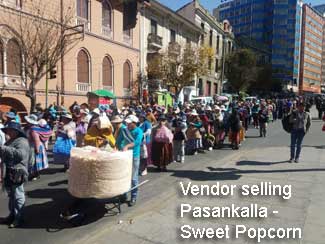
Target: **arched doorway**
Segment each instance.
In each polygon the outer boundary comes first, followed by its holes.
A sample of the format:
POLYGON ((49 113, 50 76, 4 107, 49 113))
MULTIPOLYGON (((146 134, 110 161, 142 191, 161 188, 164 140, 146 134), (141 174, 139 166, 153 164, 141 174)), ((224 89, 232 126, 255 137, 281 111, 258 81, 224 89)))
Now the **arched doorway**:
POLYGON ((14 98, 10 97, 1 97, 0 100, 0 112, 3 113, 10 111, 11 107, 12 108, 16 110, 18 115, 22 118, 26 115, 28 114, 26 108, 22 102, 14 98))

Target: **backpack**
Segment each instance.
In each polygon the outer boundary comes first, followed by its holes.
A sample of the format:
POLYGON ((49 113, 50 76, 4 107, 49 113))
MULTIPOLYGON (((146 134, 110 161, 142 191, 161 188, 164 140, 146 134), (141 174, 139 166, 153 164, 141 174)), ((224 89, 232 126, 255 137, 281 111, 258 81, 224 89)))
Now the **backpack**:
POLYGON ((291 132, 293 128, 293 124, 291 123, 290 122, 290 115, 287 115, 283 117, 282 122, 283 129, 288 133, 292 133, 291 132))

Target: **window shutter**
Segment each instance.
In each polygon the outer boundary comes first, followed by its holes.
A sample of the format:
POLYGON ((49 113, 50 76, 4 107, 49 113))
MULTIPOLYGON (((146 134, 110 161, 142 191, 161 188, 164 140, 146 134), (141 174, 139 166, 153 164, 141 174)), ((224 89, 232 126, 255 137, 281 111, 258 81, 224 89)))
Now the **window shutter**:
POLYGON ((77 79, 79 83, 89 83, 89 60, 88 56, 85 51, 81 50, 78 54, 77 67, 78 78, 77 79))
POLYGON ((12 39, 8 42, 7 47, 7 71, 8 75, 22 76, 21 75, 21 64, 22 60, 21 57, 21 53, 20 48, 16 40, 12 39))
POLYGON ((130 89, 131 83, 131 68, 129 63, 127 62, 125 62, 123 68, 123 88, 128 89, 130 89))
POLYGON ((106 27, 110 27, 111 29, 111 9, 108 3, 106 2, 108 1, 103 1, 102 8, 102 25, 106 27))
POLYGON ((112 65, 111 60, 107 57, 106 56, 103 60, 103 86, 112 86, 112 65))

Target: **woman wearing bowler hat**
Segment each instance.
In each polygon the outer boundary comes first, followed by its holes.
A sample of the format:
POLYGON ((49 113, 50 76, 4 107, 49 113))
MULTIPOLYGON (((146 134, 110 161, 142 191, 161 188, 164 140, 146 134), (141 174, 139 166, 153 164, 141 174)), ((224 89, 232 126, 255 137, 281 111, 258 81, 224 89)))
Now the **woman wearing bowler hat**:
POLYGON ((22 222, 24 205, 25 205, 25 199, 24 184, 28 178, 28 171, 27 167, 33 159, 31 152, 29 143, 24 132, 19 124, 14 122, 10 122, 1 130, 6 134, 7 140, 4 146, 0 146, 0 153, 1 159, 5 166, 5 170, 3 183, 9 198, 9 216, 2 221, 4 223, 9 225, 9 228, 14 228, 19 227, 22 222))

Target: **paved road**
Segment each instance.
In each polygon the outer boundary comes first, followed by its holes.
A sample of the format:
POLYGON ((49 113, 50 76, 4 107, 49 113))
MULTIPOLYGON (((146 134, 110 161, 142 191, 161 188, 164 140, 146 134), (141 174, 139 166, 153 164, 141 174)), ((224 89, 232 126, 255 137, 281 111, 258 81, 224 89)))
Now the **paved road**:
MULTIPOLYGON (((325 168, 321 163, 325 158, 323 147, 325 148, 324 137, 321 131, 322 122, 314 120, 311 133, 306 136, 301 163, 292 165, 285 162, 289 155, 289 135, 283 131, 279 122, 270 124, 268 138, 259 138, 257 130, 249 129, 248 137, 239 151, 234 151, 227 149, 210 152, 202 155, 187 157, 185 164, 172 164, 167 173, 157 173, 153 171, 141 180, 150 180, 141 189, 138 203, 136 207, 130 208, 123 206, 123 213, 118 216, 106 216, 104 207, 100 204, 95 202, 88 202, 84 207, 89 216, 82 227, 74 227, 62 221, 58 216, 60 211, 69 203, 70 199, 66 190, 67 186, 66 175, 60 171, 60 166, 52 165, 45 173, 39 181, 29 183, 26 187, 27 194, 26 223, 21 229, 8 230, 6 226, 0 226, 0 233, 1 243, 84 243, 129 243, 133 244, 142 243, 180 243, 178 228, 184 223, 188 223, 189 219, 178 219, 178 208, 181 203, 189 200, 179 196, 177 190, 179 181, 212 184, 217 181, 238 184, 251 184, 266 180, 281 184, 293 182, 295 195, 292 200, 286 202, 269 199, 259 199, 260 203, 271 207, 276 206, 279 214, 262 223, 254 220, 245 221, 254 226, 262 224, 267 226, 271 224, 277 225, 294 223, 304 229, 304 239, 301 243, 315 243, 323 244, 325 230, 324 209, 322 202, 325 198, 323 189, 325 168)), ((205 205, 217 205, 231 203, 249 203, 250 199, 206 199, 192 198, 190 204, 205 205)), ((0 194, 0 216, 7 216, 6 206, 7 202, 5 195, 0 194)), ((222 243, 253 243, 249 238, 222 243)), ((220 223, 233 225, 239 223, 237 220, 226 220, 222 219, 220 223)), ((205 220, 194 224, 203 226, 211 224, 212 220, 205 220)), ((281 242, 284 243, 299 243, 299 241, 281 242)))

